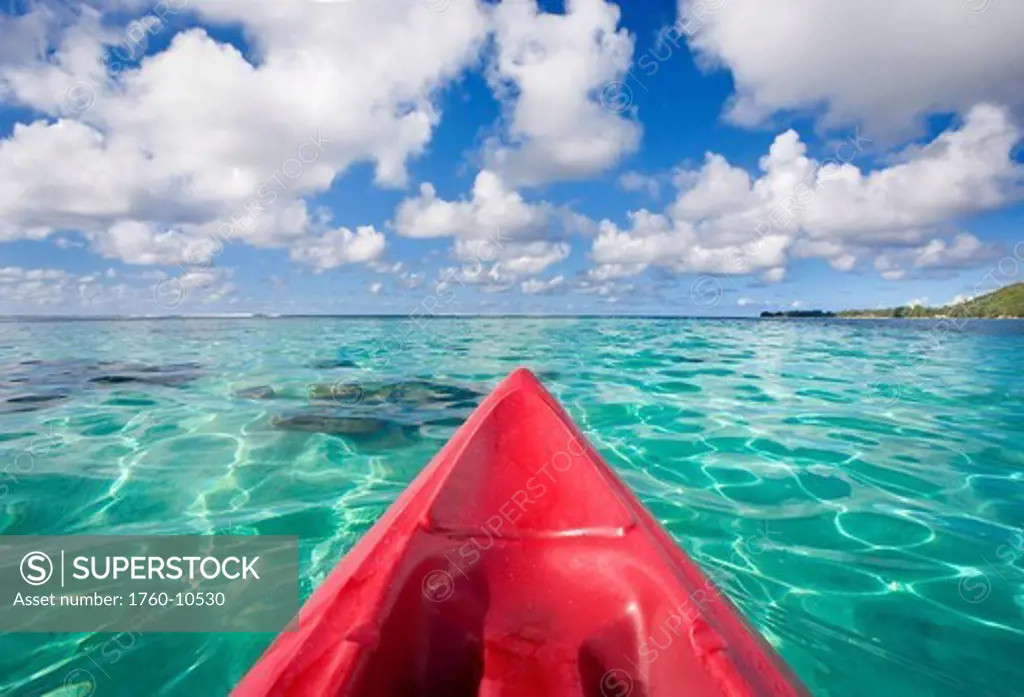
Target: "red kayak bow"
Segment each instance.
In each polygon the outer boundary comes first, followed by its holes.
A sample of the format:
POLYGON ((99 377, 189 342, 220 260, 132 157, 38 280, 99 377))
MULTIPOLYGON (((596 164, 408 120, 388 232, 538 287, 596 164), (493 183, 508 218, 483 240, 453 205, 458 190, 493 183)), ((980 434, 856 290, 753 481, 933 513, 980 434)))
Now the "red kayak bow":
POLYGON ((808 694, 776 654, 692 560, 685 555, 592 448, 559 405, 530 372, 520 368, 499 385, 310 598, 300 612, 297 630, 282 633, 234 690, 235 697, 279 696, 412 697, 794 697, 808 694))

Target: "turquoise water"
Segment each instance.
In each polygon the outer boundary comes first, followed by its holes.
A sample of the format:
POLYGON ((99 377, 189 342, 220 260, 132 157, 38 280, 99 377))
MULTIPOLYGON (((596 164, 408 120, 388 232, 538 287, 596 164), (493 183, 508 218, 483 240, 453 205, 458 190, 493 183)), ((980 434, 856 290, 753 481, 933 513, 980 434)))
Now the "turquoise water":
MULTIPOLYGON (((483 394, 518 364, 535 370, 610 462, 688 552, 723 580, 726 591, 817 695, 1024 695, 1024 323, 974 321, 955 329, 932 322, 597 319, 436 319, 409 333, 398 319, 287 319, 0 323, 0 470, 0 534, 183 534, 190 533, 299 534, 302 541, 303 596, 316 585, 446 440, 483 394)), ((224 695, 271 639, 258 635, 1 635, 0 695, 224 695)))

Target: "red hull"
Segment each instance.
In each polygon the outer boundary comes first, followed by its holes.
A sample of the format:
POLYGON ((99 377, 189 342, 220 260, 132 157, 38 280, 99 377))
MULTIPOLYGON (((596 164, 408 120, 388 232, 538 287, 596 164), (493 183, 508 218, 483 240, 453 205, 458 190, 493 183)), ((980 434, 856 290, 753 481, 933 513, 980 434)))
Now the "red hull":
POLYGON ((747 697, 807 695, 806 691, 769 646, 664 531, 596 453, 555 400, 527 370, 517 370, 492 393, 303 606, 296 631, 282 633, 234 691, 235 697, 278 696, 429 697, 747 697))

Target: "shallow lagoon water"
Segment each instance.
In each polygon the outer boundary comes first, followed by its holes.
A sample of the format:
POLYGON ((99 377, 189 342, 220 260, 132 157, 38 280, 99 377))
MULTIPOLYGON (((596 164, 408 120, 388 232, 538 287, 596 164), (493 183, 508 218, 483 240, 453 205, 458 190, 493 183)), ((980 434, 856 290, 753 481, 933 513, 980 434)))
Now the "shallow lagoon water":
MULTIPOLYGON (((600 451, 686 550, 704 566, 817 695, 1024 695, 1024 322, 967 321, 958 326, 926 321, 780 321, 633 319, 435 319, 412 331, 398 319, 283 318, 273 319, 39 322, 0 322, 0 469, 6 467, 0 501, 0 534, 298 534, 301 538, 302 595, 306 597, 449 437, 483 394, 519 364, 535 369, 600 451)), ((0 635, 0 695, 224 695, 270 642, 268 635, 146 635, 112 648, 110 635, 0 635)))

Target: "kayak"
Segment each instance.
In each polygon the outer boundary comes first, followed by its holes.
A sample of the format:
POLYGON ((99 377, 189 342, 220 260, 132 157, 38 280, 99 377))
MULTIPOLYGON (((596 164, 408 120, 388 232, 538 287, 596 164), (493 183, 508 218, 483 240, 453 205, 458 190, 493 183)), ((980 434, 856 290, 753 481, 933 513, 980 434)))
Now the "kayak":
POLYGON ((350 697, 722 697, 805 696, 809 694, 768 643, 746 621, 697 564, 682 551, 590 445, 553 397, 527 369, 516 370, 494 390, 305 603, 292 629, 282 632, 232 692, 235 697, 336 695, 350 697))

